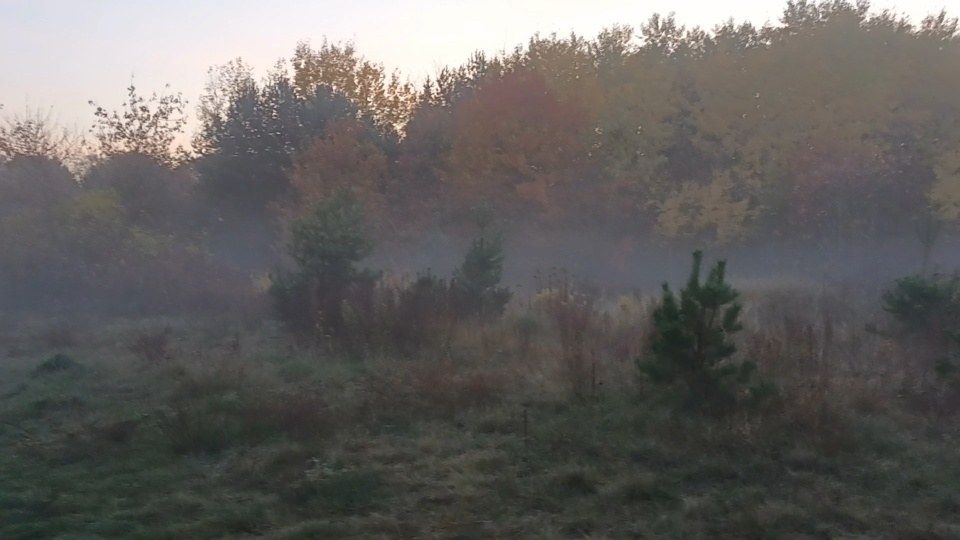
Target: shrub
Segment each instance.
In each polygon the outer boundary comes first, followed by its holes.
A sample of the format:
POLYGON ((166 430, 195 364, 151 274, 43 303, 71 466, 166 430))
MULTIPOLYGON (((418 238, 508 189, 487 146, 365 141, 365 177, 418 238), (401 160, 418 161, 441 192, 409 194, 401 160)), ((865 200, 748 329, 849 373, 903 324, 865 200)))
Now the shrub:
POLYGON ((84 367, 82 364, 71 357, 61 353, 57 353, 47 359, 36 367, 32 372, 32 376, 37 377, 56 373, 67 372, 67 371, 76 372, 82 371, 84 367))
POLYGON ((740 294, 725 281, 725 261, 718 261, 703 284, 700 280, 702 252, 697 250, 693 255, 693 265, 686 287, 680 291, 679 299, 664 282, 662 300, 653 313, 654 327, 650 345, 650 359, 637 359, 637 366, 642 376, 656 384, 682 388, 684 408, 724 413, 737 404, 744 390, 753 397, 760 397, 763 386, 748 386, 754 381, 755 365, 751 362, 732 363, 728 361, 737 350, 730 337, 742 329, 740 318, 742 307, 738 300, 740 294))
POLYGON ((951 345, 951 349, 947 354, 936 361, 936 372, 941 381, 954 391, 960 391, 960 331, 950 332, 951 345))
POLYGON ((379 346, 380 351, 412 356, 436 345, 449 346, 457 325, 465 320, 494 318, 502 315, 512 295, 508 288, 499 287, 502 275, 503 252, 501 236, 488 238, 485 233, 489 220, 482 215, 478 219, 481 230, 480 236, 474 240, 461 265, 448 281, 429 272, 418 274, 414 281, 388 282, 382 280, 372 293, 374 301, 369 304, 370 309, 355 309, 355 305, 350 305, 349 317, 350 335, 363 339, 364 353, 379 346))
POLYGON ((65 320, 55 320, 42 326, 35 337, 47 347, 53 349, 61 349, 75 347, 80 343, 80 335, 78 326, 65 320))
POLYGON ((118 269, 118 281, 124 284, 122 292, 144 304, 139 310, 140 314, 161 314, 170 315, 187 313, 211 315, 220 315, 224 313, 245 317, 258 316, 267 309, 264 295, 257 288, 249 275, 215 258, 203 249, 188 244, 175 246, 139 260, 136 267, 127 269, 118 269), (187 281, 182 276, 191 276, 187 281))
POLYGON ((374 246, 368 236, 365 215, 361 204, 351 191, 345 188, 317 204, 309 214, 293 223, 291 230, 290 254, 296 265, 296 271, 283 273, 269 288, 276 310, 281 319, 298 332, 319 337, 329 336, 347 339, 346 331, 357 310, 370 311, 376 278, 374 273, 356 268, 356 264, 372 252, 374 246))
POLYGON ((893 286, 882 294, 883 309, 894 317, 899 328, 887 335, 905 344, 919 362, 921 391, 934 390, 936 400, 960 392, 960 353, 960 271, 948 276, 937 274, 931 276, 915 275, 898 279, 893 286))
POLYGON ((128 223, 119 197, 114 191, 86 191, 69 200, 51 206, 34 215, 0 219, 0 300, 10 313, 55 313, 59 316, 102 314, 132 316, 249 310, 258 306, 261 300, 248 277, 216 260, 191 240, 180 240, 128 223))
POLYGON ((375 331, 382 347, 389 348, 391 352, 409 356, 415 355, 428 347, 450 341, 453 328, 457 322, 456 314, 451 306, 450 285, 448 281, 429 272, 420 275, 411 283, 401 283, 393 284, 381 282, 377 292, 375 331))
POLYGON ((476 221, 480 229, 480 235, 473 240, 462 264, 454 273, 451 283, 451 291, 454 296, 458 313, 464 316, 497 317, 503 314, 512 296, 509 288, 499 286, 502 278, 502 267, 504 258, 502 234, 498 233, 488 237, 487 228, 491 220, 489 212, 482 208, 477 211, 476 221))
POLYGON ((925 339, 942 347, 950 343, 950 332, 960 328, 960 271, 950 276, 936 274, 929 277, 921 275, 908 276, 897 280, 892 288, 882 294, 883 309, 892 315, 900 325, 903 334, 920 335, 925 339))
POLYGON ((89 192, 109 192, 116 196, 123 211, 124 221, 130 225, 167 234, 183 235, 190 232, 190 226, 194 225, 190 196, 191 183, 189 175, 182 171, 175 171, 146 154, 134 152, 110 156, 95 163, 84 175, 82 187, 89 192))
POLYGON ((0 175, 0 215, 7 217, 16 217, 44 212, 44 209, 68 201, 78 193, 80 187, 73 175, 59 159, 35 155, 19 155, 3 165, 3 169, 0 175))
POLYGON ((542 316, 537 313, 521 313, 514 321, 513 326, 513 330, 517 339, 519 360, 524 361, 529 358, 534 346, 535 338, 544 332, 545 323, 542 316))

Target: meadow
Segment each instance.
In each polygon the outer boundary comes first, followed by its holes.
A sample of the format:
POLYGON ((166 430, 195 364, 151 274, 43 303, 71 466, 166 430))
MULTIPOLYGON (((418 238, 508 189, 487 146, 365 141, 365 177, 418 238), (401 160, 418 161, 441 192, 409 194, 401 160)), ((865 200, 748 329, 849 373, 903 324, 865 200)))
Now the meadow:
POLYGON ((685 413, 655 400, 656 391, 638 377, 634 359, 646 351, 656 296, 627 295, 608 299, 573 286, 547 288, 537 296, 514 300, 504 316, 488 323, 450 326, 445 337, 414 355, 371 353, 359 359, 297 340, 269 319, 9 320, 3 326, 0 392, 0 537, 7 539, 86 538, 463 538, 960 538, 960 469, 956 467, 957 403, 923 385, 925 370, 915 350, 863 328, 885 318, 877 299, 854 291, 783 283, 742 289, 744 331, 737 336, 738 357, 750 358, 779 389, 779 397, 760 408, 717 417, 685 413))
POLYGON ((68 130, 40 110, 4 108, 0 117, 0 540, 55 539, 347 538, 382 539, 859 538, 910 540, 960 538, 960 470, 956 461, 960 404, 960 272, 960 263, 960 20, 942 11, 918 20, 849 0, 790 0, 776 23, 759 26, 729 18, 710 28, 687 27, 672 14, 606 27, 594 36, 539 34, 509 50, 476 53, 425 78, 411 78, 362 54, 353 42, 303 41, 265 72, 241 58, 210 67, 200 88, 150 90, 139 77, 117 96, 73 96, 91 106, 91 125, 68 130), (686 276, 689 251, 704 246, 709 260, 729 259, 732 283, 713 261, 703 283, 686 276))

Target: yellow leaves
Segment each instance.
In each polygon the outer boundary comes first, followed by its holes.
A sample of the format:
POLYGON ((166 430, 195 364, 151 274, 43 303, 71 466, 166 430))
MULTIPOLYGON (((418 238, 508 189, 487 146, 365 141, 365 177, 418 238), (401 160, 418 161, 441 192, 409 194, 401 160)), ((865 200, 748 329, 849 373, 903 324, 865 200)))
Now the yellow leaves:
POLYGON ((754 213, 748 200, 734 200, 732 196, 733 183, 729 174, 722 174, 706 185, 699 185, 689 182, 684 183, 681 188, 658 204, 657 226, 661 234, 671 238, 675 238, 694 234, 713 229, 717 243, 725 243, 742 237, 748 231, 747 227, 754 213))
POLYGON ((151 233, 137 227, 130 228, 130 239, 132 247, 138 251, 153 256, 159 255, 164 250, 173 245, 173 239, 160 235, 151 233))
POLYGON ((80 249, 89 249, 105 255, 127 248, 140 253, 156 256, 172 245, 175 241, 172 237, 160 234, 131 225, 125 218, 125 209, 118 193, 111 189, 84 191, 68 202, 55 209, 53 214, 47 218, 40 217, 32 223, 34 227, 33 238, 42 237, 50 233, 63 246, 80 249))
POLYGON ((253 284, 254 288, 262 293, 268 293, 274 283, 274 280, 270 272, 254 272, 249 276, 253 284))
POLYGON ((562 39, 553 34, 545 39, 537 35, 529 40, 526 51, 512 63, 514 69, 527 69, 539 73, 544 79, 551 92, 563 99, 572 100, 586 104, 596 98, 599 91, 599 83, 594 62, 589 50, 587 40, 575 35, 562 39))
POLYGON ((388 74, 383 65, 371 62, 358 53, 352 43, 333 44, 325 40, 319 48, 315 50, 303 41, 297 45, 292 62, 294 69, 294 85, 301 96, 308 95, 320 86, 327 87, 350 100, 364 113, 370 116, 382 125, 400 131, 409 119, 416 107, 418 94, 411 82, 402 79, 397 71, 388 74))
POLYGON ((943 219, 950 220, 960 220, 960 149, 945 155, 935 168, 936 180, 929 195, 931 203, 943 219))
POLYGON ((628 294, 619 296, 616 301, 617 313, 624 320, 640 320, 648 311, 647 307, 644 305, 644 301, 639 296, 632 294, 628 294))
POLYGON ((98 224, 121 223, 124 210, 119 194, 113 190, 96 190, 85 192, 76 197, 65 206, 63 210, 68 222, 75 226, 85 224, 98 224))
MULTIPOLYGON (((739 55, 713 54, 704 57, 692 74, 696 82, 699 100, 695 117, 696 132, 704 139, 716 141, 713 151, 719 158, 734 158, 769 176, 771 157, 820 133, 836 140, 859 140, 868 134, 881 132, 889 126, 895 110, 903 109, 901 80, 890 56, 881 46, 874 47, 876 38, 866 33, 851 33, 837 25, 817 39, 793 39, 767 47, 753 48, 739 55)), ((897 117, 902 119, 904 112, 900 110, 897 117)))
POLYGON ((506 73, 501 79, 487 82, 474 96, 461 100, 454 111, 450 153, 443 174, 454 188, 459 199, 471 206, 484 199, 492 199, 503 208, 513 207, 515 211, 527 211, 533 206, 539 211, 560 211, 553 203, 557 201, 567 179, 575 169, 583 152, 582 135, 588 128, 588 120, 581 107, 560 100, 549 88, 541 74, 527 69, 506 73))
POLYGON ((597 161, 602 164, 615 183, 626 185, 634 192, 645 193, 658 181, 658 171, 665 162, 664 154, 673 141, 675 130, 669 119, 681 110, 682 100, 675 91, 676 73, 674 69, 643 55, 636 55, 626 59, 621 73, 604 82, 602 101, 592 112, 597 122, 592 148, 597 161))
MULTIPOLYGON (((119 243, 124 238, 132 238, 136 241, 134 229, 126 224, 124 218, 125 210, 120 196, 114 189, 85 191, 60 208, 60 222, 56 227, 81 242, 85 242, 89 240, 104 243, 119 243)), ((141 243, 146 246, 146 241, 141 243)))
POLYGON ((486 199, 507 215, 546 220, 647 226, 655 218, 661 232, 672 237, 707 232, 723 243, 741 237, 764 211, 776 233, 822 234, 823 223, 876 233, 901 227, 928 195, 950 215, 960 220, 960 196, 956 169, 939 171, 937 185, 928 191, 930 157, 940 152, 940 141, 957 141, 960 76, 954 68, 960 48, 878 23, 868 27, 845 11, 842 18, 827 17, 810 27, 801 25, 781 30, 726 24, 709 34, 681 29, 673 20, 651 19, 641 46, 629 28, 615 27, 591 41, 574 36, 536 36, 516 50, 491 58, 479 53, 459 68, 442 70, 419 94, 403 77, 360 55, 351 43, 298 44, 293 60, 293 82, 301 98, 323 85, 352 101, 366 117, 407 134, 393 164, 370 142, 345 132, 321 138, 305 148, 291 174, 296 194, 305 201, 320 198, 336 185, 352 185, 369 201, 384 197, 392 215, 421 216, 427 208, 452 214, 486 199))

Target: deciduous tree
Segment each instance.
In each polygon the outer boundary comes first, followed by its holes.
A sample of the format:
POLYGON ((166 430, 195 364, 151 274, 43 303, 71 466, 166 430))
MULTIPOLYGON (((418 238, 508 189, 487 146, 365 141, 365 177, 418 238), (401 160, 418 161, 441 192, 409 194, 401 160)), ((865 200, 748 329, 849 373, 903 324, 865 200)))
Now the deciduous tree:
POLYGON ((185 110, 187 103, 180 94, 153 94, 148 98, 139 95, 133 82, 127 89, 128 95, 120 111, 109 111, 92 101, 88 103, 94 107, 95 122, 91 130, 98 144, 99 155, 105 157, 128 153, 136 153, 148 156, 160 163, 171 166, 181 163, 188 157, 181 143, 175 145, 187 121, 185 110))

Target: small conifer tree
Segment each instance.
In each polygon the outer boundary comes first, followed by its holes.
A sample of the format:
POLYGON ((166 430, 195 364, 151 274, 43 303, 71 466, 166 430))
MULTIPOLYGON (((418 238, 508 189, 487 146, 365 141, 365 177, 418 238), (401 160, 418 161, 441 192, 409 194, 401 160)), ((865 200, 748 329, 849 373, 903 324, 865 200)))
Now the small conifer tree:
MULTIPOLYGON (((883 293, 881 298, 884 310, 891 314, 900 326, 893 332, 882 332, 870 326, 868 330, 902 341, 911 349, 913 355, 917 356, 935 369, 929 370, 936 373, 941 381, 946 381, 960 390, 960 319, 960 271, 949 275, 911 275, 896 280, 894 286, 883 293)), ((923 373, 922 384, 927 385, 926 375, 934 373, 923 373)))
POLYGON ((372 253, 373 245, 368 236, 366 217, 361 203, 349 189, 341 189, 336 194, 321 201, 305 216, 294 223, 291 229, 290 255, 297 265, 295 271, 281 274, 271 286, 270 291, 279 316, 298 331, 325 336, 335 336, 343 332, 350 321, 369 299, 377 277, 376 273, 357 267, 357 263, 372 253))
POLYGON ((742 329, 740 318, 742 307, 738 300, 740 294, 725 281, 726 261, 719 261, 709 274, 705 282, 701 283, 702 251, 693 253, 693 266, 685 288, 681 290, 679 299, 665 282, 662 301, 653 314, 654 330, 650 347, 650 359, 638 359, 637 366, 642 376, 656 384, 682 387, 685 407, 697 409, 711 409, 716 412, 723 412, 736 403, 738 387, 750 381, 754 368, 753 363, 724 364, 737 350, 730 337, 742 329))
POLYGON ((512 296, 509 288, 499 286, 502 278, 502 267, 504 259, 502 237, 499 233, 488 237, 487 230, 493 218, 488 206, 481 206, 475 212, 475 220, 480 230, 479 236, 473 240, 461 266, 455 270, 451 284, 451 288, 460 311, 465 315, 478 316, 498 316, 503 313, 512 296))

